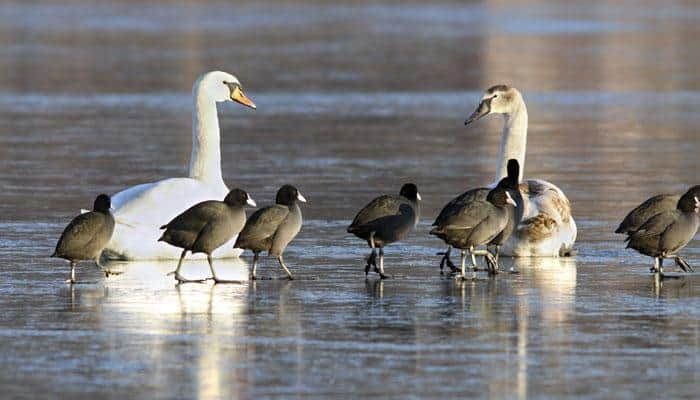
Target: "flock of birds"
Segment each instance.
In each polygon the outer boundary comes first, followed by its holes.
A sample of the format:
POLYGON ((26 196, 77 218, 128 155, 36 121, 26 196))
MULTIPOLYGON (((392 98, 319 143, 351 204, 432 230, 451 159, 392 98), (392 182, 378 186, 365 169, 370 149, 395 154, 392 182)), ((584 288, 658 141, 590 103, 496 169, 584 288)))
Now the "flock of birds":
MULTIPOLYGON (((127 260, 150 259, 178 259, 177 268, 171 273, 178 282, 202 282, 210 279, 218 283, 232 282, 217 277, 213 258, 237 256, 245 249, 254 253, 251 278, 256 280, 256 269, 260 253, 275 256, 290 280, 293 276, 283 259, 284 250, 302 228, 302 214, 298 203, 307 201, 293 185, 284 185, 278 190, 274 204, 259 209, 246 218, 245 206, 256 207, 256 203, 246 191, 236 188, 230 191, 222 180, 219 131, 216 103, 230 100, 254 109, 255 105, 245 94, 237 78, 225 72, 213 71, 200 76, 193 87, 193 145, 188 177, 167 179, 131 187, 112 196, 101 194, 95 200, 93 210, 79 215, 64 229, 52 256, 70 260, 71 274, 69 282, 75 283, 75 265, 80 260, 94 260, 99 267, 101 258, 127 260), (182 262, 188 253, 205 255, 211 270, 211 277, 206 279, 187 279, 181 274, 182 262)), ((499 273, 499 255, 542 257, 571 256, 577 232, 568 199, 560 189, 547 181, 536 179, 522 181, 526 146, 528 115, 522 96, 516 88, 497 84, 487 90, 475 111, 464 123, 469 124, 489 114, 503 114, 504 122, 495 182, 490 186, 468 190, 446 204, 434 222, 430 233, 444 241, 448 246, 440 263, 441 274, 446 266, 457 279, 468 280, 466 260, 471 257, 471 280, 479 270, 475 256, 484 256, 489 275, 499 273), (452 248, 460 249, 460 267, 455 266, 450 257, 452 248)), ((629 213, 615 232, 627 235, 627 247, 654 258, 653 271, 657 277, 663 277, 663 259, 672 259, 684 271, 694 271, 689 263, 677 253, 696 235, 700 222, 700 186, 693 186, 684 194, 662 194, 650 198, 629 213)), ((347 231, 367 242, 371 250, 366 260, 365 275, 372 269, 384 280, 384 247, 405 238, 419 222, 421 197, 415 184, 406 182, 397 195, 384 195, 374 199, 358 212, 347 231)))

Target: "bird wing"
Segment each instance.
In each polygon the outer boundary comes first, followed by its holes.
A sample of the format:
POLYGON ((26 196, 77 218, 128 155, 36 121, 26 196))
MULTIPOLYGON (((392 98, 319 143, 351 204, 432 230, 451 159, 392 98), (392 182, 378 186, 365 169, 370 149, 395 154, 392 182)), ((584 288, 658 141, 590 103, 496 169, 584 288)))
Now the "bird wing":
POLYGON ((249 217, 244 227, 239 236, 239 238, 244 238, 247 240, 260 240, 270 237, 275 234, 280 224, 282 223, 289 213, 288 207, 280 205, 272 205, 258 210, 249 217))
POLYGON ((627 215, 617 228, 615 233, 627 233, 629 234, 637 230, 646 222, 656 215, 663 212, 675 209, 680 196, 671 194, 659 194, 648 199, 632 210, 627 215))
POLYGON ((101 230, 105 224, 105 218, 93 212, 88 212, 75 217, 64 230, 56 246, 56 251, 59 252, 65 246, 69 244, 63 240, 70 240, 70 248, 76 248, 83 247, 89 244, 94 238, 94 233, 101 230))
POLYGON ((359 212, 354 219, 349 229, 363 225, 378 219, 401 214, 402 212, 402 205, 410 205, 409 201, 405 198, 401 196, 388 195, 384 195, 374 199, 363 208, 359 212))
POLYGON ((677 210, 672 210, 657 214, 644 223, 639 229, 629 235, 627 239, 629 241, 636 239, 658 236, 664 233, 677 219, 677 210))
POLYGON ((466 229, 473 228, 486 219, 490 214, 494 210, 495 206, 486 200, 481 200, 475 199, 452 209, 450 215, 445 218, 439 226, 444 229, 466 229))
POLYGON ((219 201, 210 200, 199 203, 191 207, 177 216, 167 224, 160 227, 160 229, 168 229, 181 230, 195 232, 200 232, 210 221, 214 220, 224 213, 225 205, 219 201))
POLYGON ((443 208, 433 224, 433 226, 438 226, 442 225, 457 212, 460 212, 462 206, 470 202, 477 200, 485 200, 490 189, 486 188, 475 188, 477 189, 472 189, 465 192, 456 197, 446 204, 443 208))

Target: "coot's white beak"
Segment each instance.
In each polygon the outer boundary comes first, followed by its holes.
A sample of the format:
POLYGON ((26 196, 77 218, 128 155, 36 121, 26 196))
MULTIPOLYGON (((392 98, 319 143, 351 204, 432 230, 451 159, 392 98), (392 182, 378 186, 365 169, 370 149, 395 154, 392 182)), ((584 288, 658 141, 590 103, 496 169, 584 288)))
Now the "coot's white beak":
POLYGON ((302 202, 306 202, 306 200, 302 194, 298 192, 297 199, 302 202))
POLYGON ((420 200, 418 201, 422 200, 422 198, 419 192, 418 194, 417 192, 416 196, 417 200, 420 200))
POLYGON ((505 201, 509 204, 514 205, 512 206, 517 207, 517 205, 516 203, 513 199, 509 193, 510 192, 506 192, 507 200, 505 201))
POLYGON ((255 201, 250 197, 248 197, 246 201, 246 204, 252 207, 256 207, 257 205, 255 201))
POLYGON ((695 212, 696 212, 700 211, 700 201, 697 196, 694 196, 695 204, 695 212))
MULTIPOLYGON (((114 211, 115 209, 113 205, 110 205, 109 210, 114 211)), ((697 202, 697 197, 696 200, 697 202)))

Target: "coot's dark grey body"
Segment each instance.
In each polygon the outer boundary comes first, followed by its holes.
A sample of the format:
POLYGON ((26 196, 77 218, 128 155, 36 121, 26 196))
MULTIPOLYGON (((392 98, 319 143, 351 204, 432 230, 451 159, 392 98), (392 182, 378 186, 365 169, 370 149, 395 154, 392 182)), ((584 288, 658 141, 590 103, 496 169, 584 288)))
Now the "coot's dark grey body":
POLYGON ((59 257, 70 261, 71 267, 71 274, 70 283, 75 283, 75 266, 78 260, 95 260, 99 267, 99 258, 102 251, 111 238, 115 224, 114 218, 110 212, 111 201, 108 195, 102 194, 95 199, 93 211, 79 215, 73 219, 63 232, 51 257, 59 257))
POLYGON ((700 210, 700 200, 692 188, 678 200, 676 209, 656 214, 640 226, 640 228, 630 234, 627 239, 628 243, 627 247, 632 248, 643 254, 655 258, 655 270, 658 274, 662 274, 662 259, 667 258, 672 258, 685 270, 692 270, 688 264, 680 261, 676 253, 688 244, 697 232, 700 222, 700 218, 698 214, 700 210))
POLYGON ((420 197, 415 184, 409 183, 402 186, 399 195, 384 195, 376 198, 364 207, 356 216, 347 231, 366 241, 372 249, 365 270, 367 276, 371 265, 374 265, 375 270, 383 280, 386 276, 383 270, 383 249, 385 245, 401 240, 413 229, 420 219, 420 208, 419 203, 420 197), (376 262, 376 248, 380 249, 379 255, 380 261, 378 269, 376 262))
POLYGON ((681 196, 680 194, 659 194, 648 199, 632 210, 619 225, 615 232, 616 233, 629 235, 637 230, 645 223, 654 216, 663 212, 673 210, 677 207, 677 203, 681 196))
POLYGON ((233 247, 252 250, 254 255, 252 279, 256 279, 256 269, 259 253, 266 251, 277 258, 280 265, 286 272, 290 280, 294 278, 286 266, 283 259, 283 253, 286 247, 295 237, 302 227, 302 213, 296 201, 306 202, 304 198, 294 186, 284 185, 277 191, 276 204, 262 208, 250 216, 233 247))
POLYGON ((176 270, 172 272, 178 282, 199 282, 203 280, 188 280, 180 275, 182 262, 188 251, 193 253, 205 253, 209 263, 213 280, 218 283, 227 281, 218 279, 212 261, 212 252, 230 240, 243 229, 246 219, 244 207, 248 205, 255 206, 255 203, 246 192, 240 189, 232 189, 223 201, 214 200, 201 202, 191 207, 160 228, 166 230, 159 240, 183 249, 176 270))
MULTIPOLYGON (((497 186, 508 190, 511 196, 518 206, 514 207, 506 207, 508 215, 508 222, 502 231, 486 245, 496 246, 495 253, 495 259, 498 260, 500 250, 500 246, 504 244, 515 230, 520 222, 522 218, 524 210, 524 202, 519 189, 519 165, 516 159, 509 159, 507 166, 508 176, 500 181, 497 186)), ((457 214, 462 212, 464 206, 475 201, 486 201, 487 196, 491 189, 487 188, 475 188, 467 191, 458 196, 445 205, 433 224, 433 226, 442 226, 450 218, 457 214)), ((442 274, 444 266, 448 266, 453 273, 459 271, 450 260, 451 245, 449 246, 442 259, 440 265, 440 270, 442 274)))
MULTIPOLYGON (((476 264, 474 247, 488 243, 497 237, 505 228, 512 216, 507 210, 508 204, 515 206, 516 204, 507 190, 503 187, 498 186, 489 192, 485 200, 474 199, 450 210, 450 214, 436 221, 437 226, 431 230, 430 234, 437 236, 451 246, 461 249, 462 273, 460 277, 466 280, 465 267, 465 249, 469 249, 472 257, 473 268, 476 264)), ((495 260, 488 250, 482 253, 489 258, 490 272, 495 272, 497 268, 495 260)))

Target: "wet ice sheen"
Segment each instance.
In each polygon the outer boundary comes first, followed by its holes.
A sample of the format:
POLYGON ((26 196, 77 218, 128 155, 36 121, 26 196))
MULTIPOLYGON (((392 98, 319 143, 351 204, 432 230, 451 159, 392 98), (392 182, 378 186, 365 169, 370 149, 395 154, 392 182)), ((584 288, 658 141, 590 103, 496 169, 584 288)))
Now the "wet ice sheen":
MULTIPOLYGON (((668 281, 658 291, 647 271, 652 261, 624 249, 621 238, 611 233, 626 211, 654 193, 681 191, 697 180, 700 43, 700 11, 692 4, 617 1, 570 5, 553 2, 526 2, 514 10, 499 2, 334 5, 294 2, 186 2, 176 5, 155 0, 134 11, 128 5, 14 2, 0 8, 0 177, 0 273, 0 386, 7 397, 53 398, 59 395, 159 398, 275 398, 377 395, 388 398, 513 397, 696 397, 700 317, 699 274, 668 281), (214 66, 235 73, 260 109, 251 112, 231 104, 220 105, 223 171, 229 185, 245 188, 262 205, 270 203, 279 185, 293 182, 306 196, 304 228, 285 254, 297 281, 271 279, 232 285, 191 284, 178 287, 165 275, 175 263, 141 262, 109 265, 124 274, 105 280, 89 262, 79 266, 80 276, 96 283, 71 287, 63 284, 69 265, 48 258, 65 224, 99 192, 112 193, 134 184, 184 173, 190 153, 190 88, 195 75, 214 66), (530 126, 525 176, 549 179, 568 193, 580 231, 576 259, 506 259, 503 268, 517 267, 521 274, 486 277, 461 285, 438 275, 440 242, 428 235, 430 223, 445 202, 465 189, 492 182, 501 124, 496 117, 463 127, 484 88, 503 82, 518 86, 528 103, 530 126), (355 211, 379 193, 393 193, 409 179, 421 187, 423 219, 409 239, 386 249, 386 269, 397 278, 383 282, 362 276, 367 247, 344 231, 355 211)), ((248 254, 241 259, 216 262, 223 279, 246 279, 251 258, 248 254)), ((207 263, 189 260, 182 272, 189 277, 208 276, 207 263)), ((257 271, 265 278, 281 277, 274 259, 265 258, 257 271)), ((696 240, 682 254, 700 264, 696 240)))

